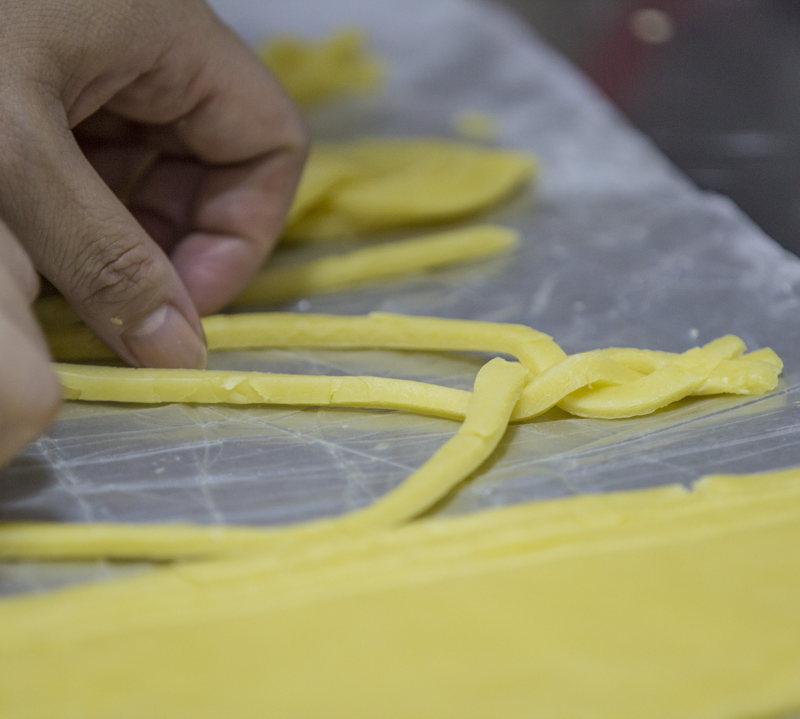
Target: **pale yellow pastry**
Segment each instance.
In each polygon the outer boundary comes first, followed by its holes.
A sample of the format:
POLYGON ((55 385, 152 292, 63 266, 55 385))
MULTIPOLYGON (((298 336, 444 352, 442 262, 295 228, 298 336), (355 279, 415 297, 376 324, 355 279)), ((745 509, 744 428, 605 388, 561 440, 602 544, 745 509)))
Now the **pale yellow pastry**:
POLYGON ((496 205, 528 182, 535 172, 535 160, 521 152, 437 138, 373 138, 343 143, 317 143, 312 150, 310 164, 323 163, 332 169, 323 192, 320 188, 323 183, 312 168, 308 180, 301 181, 300 195, 305 211, 295 211, 285 233, 288 239, 321 239, 443 222, 470 216, 496 205), (317 197, 316 203, 301 198, 317 197), (304 182, 314 189, 303 189, 304 182))
POLYGON ((338 31, 331 36, 316 40, 285 36, 278 36, 266 41, 258 50, 259 54, 294 100, 304 107, 309 107, 343 95, 358 94, 375 90, 379 86, 382 75, 380 61, 367 48, 364 34, 356 29, 338 31))

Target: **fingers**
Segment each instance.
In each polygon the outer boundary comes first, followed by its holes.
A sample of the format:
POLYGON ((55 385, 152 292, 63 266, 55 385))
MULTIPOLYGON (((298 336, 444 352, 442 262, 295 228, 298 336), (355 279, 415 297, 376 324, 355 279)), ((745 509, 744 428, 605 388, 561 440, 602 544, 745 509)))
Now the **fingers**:
POLYGON ((201 367, 205 365, 206 350, 198 315, 184 287, 165 254, 146 234, 95 172, 78 147, 58 110, 35 97, 26 97, 7 108, 2 129, 6 150, 0 161, 0 211, 22 242, 38 268, 64 295, 99 336, 125 360, 136 366, 201 367))
POLYGON ((187 32, 176 41, 173 54, 164 59, 159 74, 151 74, 116 96, 108 107, 131 119, 146 122, 156 121, 151 112, 157 112, 161 121, 174 116, 180 118, 172 125, 173 149, 181 148, 204 165, 205 172, 193 176, 200 181, 182 205, 175 200, 185 194, 187 186, 181 173, 172 175, 161 166, 142 180, 129 198, 137 216, 166 220, 173 229, 180 228, 182 236, 171 251, 172 262, 201 314, 217 311, 242 290, 270 252, 283 225, 305 161, 308 139, 303 120, 267 68, 226 28, 210 16, 201 48, 187 32), (157 88, 186 86, 191 81, 193 103, 186 108, 168 107, 154 99, 157 88))
POLYGON ((56 414, 60 401, 60 387, 50 365, 46 347, 29 307, 36 276, 31 264, 5 226, 0 221, 0 366, 2 370, 0 377, 0 466, 6 462, 26 444, 47 428, 56 414))

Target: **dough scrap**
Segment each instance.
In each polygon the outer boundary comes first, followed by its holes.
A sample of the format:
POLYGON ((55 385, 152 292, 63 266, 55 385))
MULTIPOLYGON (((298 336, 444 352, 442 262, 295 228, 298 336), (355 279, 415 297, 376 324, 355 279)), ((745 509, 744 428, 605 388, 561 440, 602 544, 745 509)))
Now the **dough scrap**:
POLYGON ((259 55, 277 77, 290 96, 300 105, 307 108, 344 95, 359 94, 376 90, 379 86, 383 75, 380 61, 368 50, 364 33, 356 29, 349 29, 340 31, 320 40, 286 36, 278 36, 264 42, 258 50, 259 55))

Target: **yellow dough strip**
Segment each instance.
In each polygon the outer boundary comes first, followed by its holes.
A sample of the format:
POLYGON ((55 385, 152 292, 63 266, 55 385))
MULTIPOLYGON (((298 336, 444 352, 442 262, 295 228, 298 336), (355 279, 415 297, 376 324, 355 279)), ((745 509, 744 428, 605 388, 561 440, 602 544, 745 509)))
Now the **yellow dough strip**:
MULTIPOLYGON (((783 364, 775 353, 767 348, 738 357, 720 359, 710 372, 702 372, 705 379, 699 384, 676 365, 678 354, 623 348, 602 349, 567 357, 550 336, 524 325, 401 315, 375 312, 365 316, 343 316, 294 313, 252 313, 237 315, 218 315, 205 318, 204 326, 210 350, 254 349, 267 347, 352 349, 359 348, 442 351, 478 351, 507 354, 517 357, 533 375, 514 414, 514 421, 529 419, 548 410, 563 398, 590 384, 594 393, 601 385, 626 385, 641 377, 659 373, 635 390, 644 400, 643 410, 636 410, 631 404, 633 390, 606 390, 606 408, 573 397, 561 407, 574 413, 595 417, 631 416, 670 403, 670 397, 724 393, 757 394, 774 389, 783 364)), ((84 327, 74 326, 48 332, 52 352, 58 360, 109 359, 113 354, 84 327)), ((743 346, 738 339, 729 338, 723 342, 737 351, 743 346)), ((130 398, 109 401, 137 401, 130 398)))
POLYGON ((648 718, 781 716, 800 706, 800 592, 796 580, 800 558, 785 549, 800 542, 800 497, 795 476, 771 481, 769 494, 739 486, 730 495, 723 479, 700 484, 693 494, 648 490, 595 497, 585 513, 568 510, 585 498, 544 502, 565 521, 562 533, 541 532, 537 504, 514 508, 521 520, 508 530, 493 520, 509 510, 490 510, 479 516, 488 522, 479 532, 478 517, 421 523, 390 533, 343 538, 333 547, 303 548, 300 562, 276 565, 270 553, 165 569, 147 575, 0 602, 4 640, 0 646, 0 707, 4 716, 119 717, 170 716, 217 717, 222 706, 241 717, 255 712, 288 718, 329 715, 332 708, 353 719, 374 717, 374 707, 391 704, 400 715, 434 719, 444 707, 460 717, 514 716, 515 707, 535 705, 542 715, 600 719, 640 719, 645 705, 648 718), (600 514, 609 518, 591 529, 581 525, 583 518, 600 514), (407 691, 410 679, 427 678, 416 692, 407 691))
POLYGON ((70 400, 151 404, 169 403, 320 406, 402 410, 415 413, 461 420, 466 413, 470 392, 428 383, 380 377, 299 375, 246 371, 208 370, 142 369, 124 367, 106 367, 78 364, 56 363, 54 367, 62 386, 64 398, 70 400))
MULTIPOLYGON (((510 250, 519 242, 519 234, 514 230, 496 225, 477 225, 459 229, 439 232, 405 240, 394 241, 284 266, 269 267, 258 274, 251 283, 228 307, 234 308, 274 304, 289 299, 339 290, 483 258, 510 250)), ((80 318, 61 296, 40 298, 34 306, 39 322, 46 328, 61 328, 80 322, 80 318)))
MULTIPOLYGON (((649 353, 639 362, 635 350, 598 350, 566 357, 550 338, 525 326, 375 313, 365 317, 283 314, 216 316, 205 320, 210 347, 217 349, 263 347, 275 336, 280 347, 310 347, 478 350, 504 352, 526 360, 531 375, 511 420, 525 422, 557 405, 575 415, 594 418, 620 418, 646 414, 692 394, 708 394, 712 391, 756 394, 775 389, 782 364, 770 349, 733 359, 745 348, 740 339, 729 335, 683 354, 649 353), (631 367, 651 370, 647 375, 631 367), (616 354, 626 363, 612 359, 616 354)), ((337 406, 403 410, 458 419, 464 415, 468 393, 431 384, 376 377, 323 377, 252 372, 154 370, 57 364, 66 399, 143 403, 173 402, 337 406)), ((82 355, 90 341, 80 341, 81 330, 62 332, 55 351, 69 355, 73 347, 82 355)))
MULTIPOLYGON (((693 391, 691 395, 701 395, 727 393, 732 394, 756 394, 774 389, 777 377, 783 369, 783 363, 776 353, 768 347, 741 355, 739 359, 723 359, 705 382, 693 391)), ((630 369, 646 374, 666 365, 674 359, 675 355, 671 353, 629 348, 608 348, 592 351, 593 356, 621 364, 630 369)))
POLYGON ((245 547, 283 545, 394 525, 418 515, 444 496, 480 466, 493 451, 502 437, 525 380, 526 372, 520 365, 496 358, 485 365, 477 375, 473 392, 469 393, 465 419, 456 435, 446 442, 429 460, 398 487, 371 505, 340 518, 325 519, 276 530, 229 530, 216 528, 178 527, 140 527, 124 525, 56 525, 25 523, 0 525, 0 556, 20 558, 72 558, 105 557, 128 558, 171 558, 188 553, 200 555, 245 547))
MULTIPOLYGON (((365 316, 345 316, 292 313, 250 313, 238 315, 217 315, 205 318, 203 324, 210 351, 266 348, 270 347, 291 348, 387 349, 443 351, 478 351, 508 354, 517 357, 531 372, 539 372, 561 360, 566 356, 550 336, 523 325, 429 317, 421 317, 375 312, 365 316)), ((47 333, 53 355, 63 361, 82 359, 106 359, 114 356, 86 327, 75 326, 47 333)))
MULTIPOLYGON (((188 372, 172 370, 135 370, 127 368, 94 368, 82 366, 61 366, 60 371, 69 396, 110 401, 277 401, 284 404, 339 403, 349 406, 381 406, 453 417, 464 412, 470 397, 469 393, 433 385, 380 378, 337 378, 264 375, 260 373, 188 372), (338 392, 332 392, 330 382, 337 382, 338 392)), ((657 391, 643 383, 648 378, 603 356, 603 351, 572 356, 528 382, 514 413, 540 413, 565 399, 564 393, 589 384, 598 385, 622 390, 622 396, 603 399, 600 411, 615 416, 637 411, 653 410, 702 384, 711 369, 724 358, 741 351, 743 345, 738 338, 728 336, 680 355, 659 358, 657 391), (631 382, 636 391, 626 390, 625 382, 631 382)), ((73 545, 61 533, 90 532, 100 544, 113 540, 119 530, 102 526, 89 529, 42 525, 22 525, 4 529, 5 542, 0 544, 0 553, 20 550, 27 541, 34 541, 27 556, 49 555, 55 545, 68 554, 73 545), (36 542, 43 542, 48 549, 37 548, 36 542)), ((151 540, 156 547, 166 546, 181 554, 189 547, 201 554, 210 546, 220 551, 262 541, 249 530, 211 530, 187 528, 152 528, 151 540)))
POLYGON ((509 250, 519 242, 519 234, 514 230, 494 225, 478 225, 434 233, 411 239, 388 242, 314 260, 267 269, 260 273, 240 295, 230 304, 230 308, 249 307, 276 303, 286 299, 308 296, 345 289, 364 284, 374 284, 385 280, 484 258, 509 250))
POLYGON ((575 415, 596 418, 621 418, 645 414, 684 398, 703 385, 721 361, 741 354, 746 347, 741 339, 731 334, 712 341, 703 347, 690 349, 649 374, 628 383, 602 387, 585 387, 564 397, 558 403, 561 408, 575 415))

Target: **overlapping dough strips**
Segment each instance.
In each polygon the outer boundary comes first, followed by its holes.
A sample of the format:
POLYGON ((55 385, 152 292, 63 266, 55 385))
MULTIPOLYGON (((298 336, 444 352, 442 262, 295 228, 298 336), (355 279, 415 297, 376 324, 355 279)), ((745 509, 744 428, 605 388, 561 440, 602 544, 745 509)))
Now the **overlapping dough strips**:
POLYGON ((379 138, 340 143, 317 143, 312 148, 308 168, 301 182, 285 234, 288 239, 315 240, 444 222, 468 216, 495 205, 532 179, 536 168, 535 159, 521 152, 435 138, 379 138))
POLYGON ((495 358, 483 366, 476 376, 473 393, 462 393, 466 400, 464 420, 456 434, 449 440, 425 463, 396 488, 370 505, 341 517, 313 521, 274 530, 227 530, 218 528, 166 527, 139 527, 124 525, 74 525, 34 523, 0 524, 0 557, 65 559, 108 558, 173 559, 179 556, 193 556, 224 553, 239 549, 285 547, 393 527, 418 515, 438 501, 481 466, 494 450, 504 434, 512 411, 519 397, 527 373, 519 364, 495 358))
MULTIPOLYGON (((528 372, 528 380, 511 420, 526 421, 557 406, 575 415, 593 418, 620 418, 647 414, 690 395, 718 393, 758 394, 774 389, 783 364, 769 348, 743 355, 745 344, 732 334, 681 354, 614 348, 567 356, 550 336, 524 325, 375 313, 360 317, 287 313, 256 313, 212 316, 203 321, 211 350, 251 349, 269 347, 296 348, 364 348, 425 351, 476 351, 515 356, 528 372)), ((267 373, 111 368, 57 365, 66 397, 88 401, 151 402, 219 402, 391 408, 455 418, 464 417, 468 393, 431 384, 376 377, 335 377, 276 375, 267 373)), ((87 329, 75 327, 50 335, 56 357, 74 359, 96 359, 87 329)))

